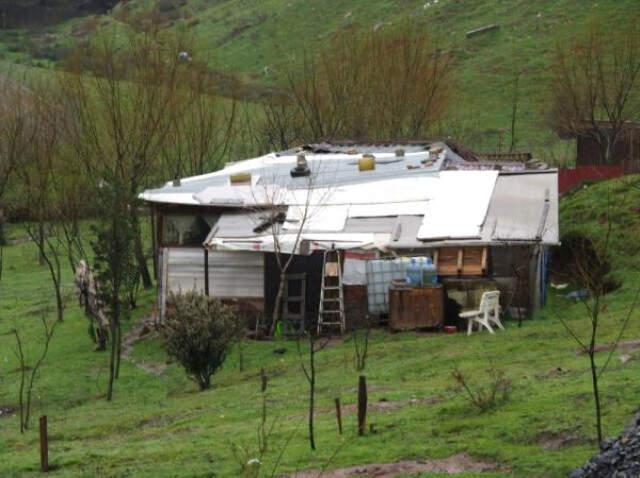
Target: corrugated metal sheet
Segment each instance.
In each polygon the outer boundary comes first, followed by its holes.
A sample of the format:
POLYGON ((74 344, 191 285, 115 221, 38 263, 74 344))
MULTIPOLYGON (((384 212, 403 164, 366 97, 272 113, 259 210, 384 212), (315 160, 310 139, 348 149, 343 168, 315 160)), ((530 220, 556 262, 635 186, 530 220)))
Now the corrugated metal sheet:
POLYGON ((469 239, 480 238, 481 228, 485 220, 498 174, 498 171, 445 171, 440 174, 440 180, 435 198, 428 204, 423 223, 418 232, 417 238, 421 240, 454 239, 469 239))
POLYGON ((348 233, 382 233, 391 234, 397 221, 396 217, 375 217, 355 218, 351 217, 347 219, 343 232, 348 233))
POLYGON ((297 231, 301 229, 305 231, 332 232, 338 232, 343 230, 346 222, 349 209, 348 205, 319 205, 301 206, 293 205, 288 207, 284 229, 288 231, 297 231))
MULTIPOLYGON (((209 283, 210 295, 222 298, 264 298, 264 255, 260 253, 243 252, 209 251, 209 283)), ((167 267, 166 274, 166 289, 174 293, 194 290, 203 294, 205 286, 204 275, 205 271, 204 262, 204 250, 200 248, 166 248, 164 252, 167 267)))
MULTIPOLYGON (((310 182, 308 178, 302 177, 292 178, 290 174, 291 169, 296 163, 296 154, 292 152, 285 155, 271 154, 231 164, 218 172, 182 179, 179 186, 174 186, 172 182, 168 182, 161 188, 147 190, 140 195, 141 199, 152 202, 194 204, 216 204, 220 202, 226 205, 233 205, 241 200, 247 200, 249 194, 241 188, 230 194, 228 193, 229 179, 230 175, 242 172, 251 172, 254 193, 261 188, 268 189, 271 184, 290 189, 308 189, 310 182)), ((406 151, 404 158, 396 162, 394 153, 388 149, 373 153, 378 161, 374 171, 360 172, 358 168, 358 160, 362 154, 333 153, 329 154, 320 154, 306 153, 306 157, 311 173, 313 187, 329 187, 334 188, 341 185, 368 182, 386 179, 414 177, 440 171, 446 162, 458 162, 462 160, 443 143, 434 143, 430 146, 435 150, 442 151, 434 161, 429 161, 429 152, 420 146, 421 151, 406 151)))
POLYGON ((389 246, 392 249, 413 249, 420 248, 425 246, 424 242, 418 240, 417 235, 423 221, 423 216, 399 216, 396 221, 389 246))
POLYGON ((557 183, 558 177, 556 172, 542 173, 502 174, 497 179, 495 189, 481 234, 482 240, 487 242, 502 241, 541 241, 547 244, 555 244, 559 242, 558 219, 558 188, 557 183))
POLYGON ((209 256, 210 284, 211 294, 216 297, 229 298, 233 297, 246 298, 264 298, 264 254, 252 252, 236 252, 210 251, 209 256))
POLYGON ((164 255, 167 264, 166 285, 167 291, 176 293, 192 291, 193 290, 202 293, 204 292, 204 253, 202 248, 165 248, 164 255))
POLYGON ((212 237, 222 237, 233 238, 252 237, 258 235, 253 232, 257 225, 262 222, 260 217, 260 213, 256 211, 255 213, 249 212, 230 212, 222 214, 212 230, 212 237))

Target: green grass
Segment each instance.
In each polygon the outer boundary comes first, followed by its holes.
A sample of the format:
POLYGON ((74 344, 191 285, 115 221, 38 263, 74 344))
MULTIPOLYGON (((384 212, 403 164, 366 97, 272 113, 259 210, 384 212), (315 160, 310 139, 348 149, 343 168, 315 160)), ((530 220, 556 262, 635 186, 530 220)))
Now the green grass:
MULTIPOLYGON (((258 85, 277 85, 284 74, 300 63, 304 51, 311 52, 326 44, 334 33, 350 27, 368 29, 378 25, 396 25, 410 19, 429 31, 442 49, 453 52, 458 63, 455 78, 457 89, 447 124, 443 125, 441 133, 458 139, 479 150, 497 150, 499 143, 506 149, 511 141, 509 133, 512 91, 515 72, 522 72, 515 147, 521 150, 532 150, 539 158, 556 163, 572 161, 575 153, 573 143, 560 141, 546 124, 548 72, 553 50, 557 44, 565 42, 594 18, 610 29, 640 14, 640 8, 636 0, 556 0, 547 2, 478 0, 374 0, 367 1, 327 0, 320 2, 304 0, 230 0, 218 2, 194 0, 177 9, 183 19, 165 22, 164 28, 182 28, 192 32, 201 51, 217 69, 238 74, 249 82, 258 85), (494 23, 500 24, 500 30, 468 39, 464 36, 466 31, 494 23)), ((154 7, 154 1, 134 0, 115 8, 111 16, 71 20, 54 28, 0 32, 0 55, 16 61, 47 65, 46 51, 67 48, 73 41, 107 25, 122 24, 126 11, 137 12, 154 7), (40 50, 28 45, 41 45, 40 50)))
MULTIPOLYGON (((231 354, 209 392, 199 392, 177 364, 170 364, 158 377, 125 360, 112 403, 106 402, 107 355, 95 352, 87 334, 87 324, 79 308, 71 302, 36 383, 33 416, 48 414, 54 476, 238 476, 239 466, 231 451, 232 444, 247 447, 254 456, 260 412, 259 371, 263 366, 269 375, 268 410, 276 425, 264 461, 268 476, 282 451, 278 472, 285 473, 300 469, 343 466, 408 459, 442 458, 464 451, 476 458, 498 462, 503 470, 481 476, 558 477, 584 462, 595 450, 593 409, 587 361, 556 318, 559 313, 575 328, 585 329, 587 322, 582 305, 571 303, 552 290, 549 306, 521 327, 509 321, 506 333, 459 335, 389 334, 382 329, 374 332, 366 370, 371 408, 369 419, 377 431, 357 438, 355 414, 346 413, 344 435, 337 435, 332 400, 339 395, 346 407, 356 401, 357 372, 353 368, 353 347, 349 337, 328 347, 318 355, 317 452, 310 452, 306 436, 306 383, 300 368, 294 341, 245 343, 245 371, 239 372, 237 350, 231 354), (487 383, 486 368, 499 367, 514 384, 509 401, 486 413, 477 412, 456 388, 450 372, 457 366, 475 384, 487 383), (542 437, 570 435, 578 439, 557 451, 545 448, 542 437), (402 402, 401 408, 379 411, 374 404, 383 400, 402 402), (425 405, 420 399, 436 396, 435 403, 425 405), (273 353, 278 347, 287 349, 283 355, 273 353)), ((40 311, 53 303, 46 269, 38 266, 34 247, 27 243, 5 249, 5 270, 0 286, 0 406, 16 406, 19 375, 11 328, 20 328, 31 356, 38 352, 40 311)), ((624 281, 622 287, 610 295, 599 341, 612 341, 640 282, 634 262, 637 256, 625 251, 622 233, 640 227, 639 215, 633 209, 640 195, 628 182, 613 181, 589 187, 562 201, 562 230, 578 230, 601 234, 601 215, 607 207, 601 198, 610 190, 623 221, 614 228, 614 265, 624 281)), ((618 434, 634 412, 640 392, 640 352, 636 351, 625 365, 616 356, 602 380, 605 435, 618 434)), ((0 477, 38 475, 38 436, 34 426, 21 436, 16 415, 0 418, 0 477)), ((166 357, 156 337, 135 344, 132 356, 137 363, 166 363, 166 357)), ((146 292, 132 322, 149 312, 155 294, 146 292)), ((624 339, 640 338, 640 323, 635 312, 624 339)), ((20 238, 20 229, 12 229, 9 237, 20 238)), ((72 276, 66 270, 66 287, 72 276)))

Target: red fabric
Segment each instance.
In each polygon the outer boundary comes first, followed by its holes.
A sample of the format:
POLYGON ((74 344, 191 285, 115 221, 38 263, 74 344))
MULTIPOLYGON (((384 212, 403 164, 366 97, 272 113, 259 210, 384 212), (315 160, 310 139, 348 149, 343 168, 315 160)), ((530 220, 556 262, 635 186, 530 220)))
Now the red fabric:
POLYGON ((345 258, 357 260, 371 260, 377 258, 377 253, 374 251, 345 251, 345 258))
POLYGON ((624 172, 622 165, 609 165, 605 166, 578 166, 574 168, 559 168, 558 188, 560 196, 580 186, 585 181, 593 181, 614 178, 622 176, 624 172))

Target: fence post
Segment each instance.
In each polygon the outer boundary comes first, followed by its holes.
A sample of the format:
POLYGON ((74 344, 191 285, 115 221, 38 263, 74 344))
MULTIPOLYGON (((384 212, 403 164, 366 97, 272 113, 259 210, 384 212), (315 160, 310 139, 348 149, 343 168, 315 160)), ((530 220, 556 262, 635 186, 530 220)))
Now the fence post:
POLYGON ((358 396, 358 435, 363 436, 365 432, 366 424, 367 402, 367 391, 366 378, 363 374, 359 377, 358 396))
POLYGON ((209 252, 205 245, 204 256, 204 287, 205 295, 208 296, 210 295, 209 272, 209 252))
POLYGON ((45 473, 49 471, 48 454, 48 442, 47 419, 47 415, 42 415, 39 420, 40 444, 40 451, 41 471, 45 473))
POLYGON ((339 434, 342 434, 342 424, 341 409, 340 398, 335 398, 336 416, 339 434))

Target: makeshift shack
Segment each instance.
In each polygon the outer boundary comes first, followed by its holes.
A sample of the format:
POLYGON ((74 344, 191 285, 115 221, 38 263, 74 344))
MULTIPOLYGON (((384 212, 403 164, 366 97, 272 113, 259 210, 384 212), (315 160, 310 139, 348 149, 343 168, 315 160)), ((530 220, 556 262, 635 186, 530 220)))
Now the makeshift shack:
POLYGON ((316 144, 229 164, 218 172, 169 182, 160 188, 145 191, 141 196, 151 207, 154 225, 154 239, 159 283, 158 300, 163 314, 168 292, 194 289, 234 304, 245 313, 270 317, 278 291, 281 265, 292 253, 283 302, 285 316, 315 324, 323 294, 324 250, 339 250, 342 312, 347 328, 360 324, 371 311, 367 290, 366 260, 404 256, 430 256, 434 261, 448 301, 448 310, 476 305, 479 291, 499 287, 504 310, 523 315, 544 304, 548 248, 558 243, 558 214, 557 171, 516 162, 486 163, 452 142, 422 142, 359 144, 350 142, 316 144))

